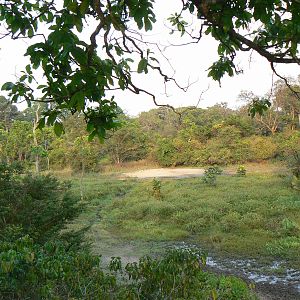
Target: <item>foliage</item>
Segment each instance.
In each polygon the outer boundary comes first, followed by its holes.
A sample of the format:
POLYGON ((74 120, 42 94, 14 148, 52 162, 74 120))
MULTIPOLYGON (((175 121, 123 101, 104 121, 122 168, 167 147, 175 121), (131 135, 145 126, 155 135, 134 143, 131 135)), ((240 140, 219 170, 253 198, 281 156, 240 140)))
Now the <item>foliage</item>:
POLYGON ((4 131, 8 131, 13 121, 17 120, 20 114, 16 106, 14 105, 8 100, 6 98, 2 96, 0 96, 0 128, 6 130, 4 131))
POLYGON ((1 265, 0 274, 1 282, 0 291, 1 299, 64 299, 70 297, 78 297, 82 299, 88 299, 91 297, 106 297, 107 293, 114 285, 113 279, 103 273, 99 268, 99 258, 91 256, 87 251, 74 252, 69 250, 61 243, 57 242, 47 242, 43 245, 35 244, 27 235, 14 241, 2 243, 0 249, 1 265))
POLYGON ((107 154, 112 162, 118 164, 128 161, 137 161, 145 158, 149 152, 148 145, 149 136, 143 131, 138 122, 134 120, 127 120, 122 123, 122 127, 110 133, 110 135, 106 142, 104 147, 107 154))
POLYGON ((207 184, 213 186, 217 185, 216 184, 217 175, 218 175, 222 174, 223 170, 220 167, 216 166, 212 166, 206 169, 205 170, 203 178, 202 176, 202 181, 207 184))
POLYGON ((249 138, 247 141, 249 154, 248 159, 251 161, 259 161, 268 159, 276 157, 277 147, 275 143, 271 138, 267 137, 259 136, 254 136, 256 137, 249 138))
POLYGON ((239 176, 246 176, 246 169, 244 165, 239 165, 236 171, 236 174, 239 176))
POLYGON ((157 145, 157 149, 155 151, 155 159, 163 166, 170 166, 174 164, 176 164, 176 158, 177 150, 171 138, 163 138, 158 141, 157 145))
MULTIPOLYGON (((0 128, 0 161, 11 163, 15 161, 21 162, 26 169, 31 169, 38 154, 41 170, 55 170, 63 168, 70 168, 74 171, 95 172, 103 169, 104 165, 111 164, 121 165, 126 162, 144 160, 164 166, 193 166, 243 164, 248 161, 259 161, 273 159, 286 160, 295 174, 298 165, 297 160, 297 147, 299 140, 298 134, 299 128, 297 111, 298 107, 293 97, 285 89, 282 82, 276 82, 272 102, 274 106, 263 116, 252 119, 248 116, 247 105, 235 110, 228 108, 225 102, 206 109, 194 108, 188 108, 182 109, 181 120, 175 113, 164 108, 156 109, 142 113, 138 118, 130 118, 122 113, 119 108, 119 118, 123 127, 107 133, 105 144, 100 144, 96 141, 89 141, 85 127, 84 113, 71 115, 65 112, 63 122, 66 133, 60 137, 55 136, 53 127, 46 128, 33 134, 33 121, 36 109, 36 105, 22 112, 18 112, 18 120, 10 119, 8 131, 0 128), (36 143, 32 136, 36 137, 36 143)), ((239 97, 248 103, 256 96, 248 92, 243 91, 239 97)), ((298 187, 298 181, 296 177, 293 181, 293 186, 298 187)), ((294 88, 298 86, 295 81, 294 88)))
POLYGON ((219 277, 204 271, 205 259, 202 253, 188 249, 170 250, 162 258, 142 257, 138 263, 129 263, 123 268, 120 259, 113 257, 107 269, 103 269, 100 265, 100 258, 91 254, 85 247, 75 250, 71 246, 70 241, 59 240, 60 230, 79 213, 72 201, 67 201, 64 192, 67 188, 52 177, 45 177, 19 176, 20 170, 6 165, 0 165, 1 206, 0 281, 0 299, 64 299, 68 298, 85 299, 139 299, 143 298, 152 299, 169 297, 180 298, 207 298, 214 295, 228 299, 254 299, 252 292, 248 289, 247 284, 238 279, 224 276, 219 277), (14 211, 4 203, 7 197, 14 205, 14 211))
POLYGON ((154 259, 150 257, 142 257, 138 263, 129 263, 123 269, 121 261, 117 258, 113 258, 109 265, 110 272, 102 270, 99 265, 100 259, 85 251, 75 252, 69 251, 60 243, 49 242, 42 246, 36 245, 26 236, 13 242, 2 244, 0 250, 1 263, 0 274, 1 285, 0 290, 1 299, 65 299, 70 297, 80 299, 93 299, 97 298, 106 299, 139 299, 143 298, 154 299, 170 297, 179 298, 209 298, 212 294, 229 299, 256 299, 245 283, 238 279, 224 276, 220 277, 203 271, 205 259, 202 254, 188 249, 180 250, 172 250, 168 252, 160 259, 154 259))
POLYGON ((60 182, 55 178, 51 176, 34 176, 30 175, 18 176, 19 171, 11 166, 3 165, 2 163, 0 170, 0 205, 1 209, 0 218, 0 233, 5 234, 7 228, 16 226, 20 228, 23 234, 28 234, 33 238, 35 242, 42 243, 53 238, 58 238, 62 229, 65 227, 66 223, 74 219, 81 211, 81 206, 78 198, 70 194, 70 183, 66 182, 60 182))
POLYGON ((285 132, 279 136, 278 141, 279 149, 282 156, 286 161, 288 166, 291 171, 292 175, 292 179, 291 184, 292 188, 297 189, 295 190, 300 190, 300 136, 299 131, 289 131, 285 132))
MULTIPOLYGON (((6 1, 0 7, 0 18, 7 30, 5 36, 15 39, 24 38, 38 38, 28 46, 26 53, 30 61, 16 83, 8 82, 3 85, 2 89, 9 92, 14 102, 25 99, 29 104, 39 98, 42 102, 55 104, 48 107, 39 123, 40 129, 46 124, 54 126, 55 131, 59 136, 64 131, 61 120, 65 110, 76 112, 84 112, 90 138, 97 136, 103 139, 106 131, 118 127, 118 108, 113 98, 107 100, 107 91, 116 89, 129 90, 137 94, 144 92, 155 100, 155 95, 136 85, 131 74, 136 71, 147 74, 151 70, 158 71, 165 83, 172 80, 163 71, 155 54, 149 47, 149 43, 130 33, 138 30, 151 31, 156 20, 156 13, 153 0, 133 1, 107 1, 103 2, 86 0, 76 1, 64 0, 61 6, 53 1, 41 1, 37 3, 28 0, 24 1, 6 1), (87 19, 92 28, 89 33, 89 43, 84 39, 87 19), (43 75, 39 80, 35 74, 40 71, 43 75), (102 49, 97 49, 100 36, 102 49), (96 104, 89 107, 89 103, 96 104)), ((263 4, 259 1, 242 1, 238 0, 226 2, 220 0, 210 1, 187 0, 182 2, 182 7, 168 18, 171 25, 179 34, 194 37, 192 33, 188 32, 189 22, 184 19, 188 16, 195 15, 197 19, 195 32, 199 32, 198 42, 203 34, 212 36, 218 43, 217 51, 219 59, 208 68, 208 76, 219 82, 224 75, 232 76, 241 72, 235 62, 237 52, 254 50, 269 61, 274 71, 274 64, 298 63, 298 30, 299 20, 295 16, 299 14, 300 4, 296 1, 270 1, 263 4), (258 31, 253 24, 259 21, 260 27, 258 31)), ((263 113, 270 104, 268 100, 259 101, 255 100, 250 113, 263 113)))
POLYGON ((153 196, 157 199, 161 199, 162 197, 161 188, 162 184, 161 186, 161 181, 158 179, 154 178, 152 181, 152 192, 153 196))
POLYGON ((204 299, 212 297, 224 297, 227 299, 256 299, 249 291, 247 285, 236 278, 228 277, 219 277, 202 271, 205 262, 205 258, 202 253, 194 249, 187 248, 187 249, 170 250, 163 258, 158 260, 147 257, 140 259, 139 263, 128 264, 125 268, 129 277, 134 281, 133 288, 134 296, 149 299, 163 299, 167 298, 188 299, 204 299), (138 290, 135 289, 138 285, 138 290))

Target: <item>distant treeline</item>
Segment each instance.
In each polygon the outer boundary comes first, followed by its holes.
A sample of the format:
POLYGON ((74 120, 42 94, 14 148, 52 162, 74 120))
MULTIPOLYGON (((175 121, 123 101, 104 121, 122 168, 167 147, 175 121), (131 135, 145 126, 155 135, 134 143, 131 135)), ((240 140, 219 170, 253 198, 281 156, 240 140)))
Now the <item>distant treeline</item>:
MULTIPOLYGON (((248 105, 253 101, 260 99, 250 92, 242 92, 239 97, 243 106, 235 110, 228 108, 226 103, 218 104, 206 109, 189 107, 179 109, 180 115, 164 108, 159 108, 141 113, 137 118, 132 118, 120 113, 121 127, 117 130, 108 133, 107 140, 102 144, 95 138, 92 142, 88 141, 86 126, 82 115, 66 115, 64 120, 65 132, 61 137, 57 137, 52 128, 46 128, 41 131, 36 129, 39 116, 42 112, 44 107, 39 103, 21 112, 4 97, 0 97, 0 161, 9 163, 18 162, 31 169, 35 165, 36 170, 59 169, 70 167, 76 171, 98 171, 106 164, 121 164, 129 161, 148 160, 164 166, 177 166, 181 165, 196 166, 219 164, 243 163, 249 161, 258 161, 272 159, 284 159, 295 155, 300 157, 300 101, 293 92, 281 82, 277 82, 269 99, 273 104, 262 116, 257 115, 252 119, 248 113, 248 105)), ((292 87, 299 90, 299 84, 292 87)))

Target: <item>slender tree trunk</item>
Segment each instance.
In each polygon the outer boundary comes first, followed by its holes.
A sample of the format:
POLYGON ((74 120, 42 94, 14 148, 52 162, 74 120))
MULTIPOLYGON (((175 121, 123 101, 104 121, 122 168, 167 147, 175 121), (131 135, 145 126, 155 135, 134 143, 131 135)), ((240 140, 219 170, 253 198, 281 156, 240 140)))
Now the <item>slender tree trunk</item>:
MULTIPOLYGON (((35 113, 35 117, 33 127, 33 136, 34 146, 36 147, 36 151, 38 148, 38 142, 37 138, 36 131, 38 124, 39 120, 39 116, 40 104, 38 104, 37 109, 35 113)), ((40 169, 39 159, 39 155, 40 154, 36 153, 35 158, 35 169, 36 173, 39 173, 40 169)))
POLYGON ((85 171, 85 167, 83 161, 81 164, 82 169, 81 167, 81 171, 80 184, 80 196, 82 202, 84 198, 83 189, 83 178, 85 171))
POLYGON ((47 169, 49 172, 50 168, 50 160, 48 156, 47 157, 47 169))

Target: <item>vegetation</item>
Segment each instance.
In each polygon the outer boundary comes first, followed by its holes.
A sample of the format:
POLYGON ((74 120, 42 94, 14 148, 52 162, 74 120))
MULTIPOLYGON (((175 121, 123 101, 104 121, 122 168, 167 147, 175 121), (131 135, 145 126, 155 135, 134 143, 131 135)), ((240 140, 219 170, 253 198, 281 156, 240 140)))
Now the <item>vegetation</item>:
POLYGON ((197 166, 239 164, 269 160, 286 160, 293 176, 295 189, 299 184, 299 147, 300 141, 299 130, 300 102, 295 102, 295 97, 282 82, 277 82, 275 92, 271 99, 275 106, 263 115, 252 118, 248 115, 248 98, 256 99, 255 95, 243 92, 240 97, 244 99, 245 105, 235 110, 228 108, 225 102, 206 109, 196 108, 183 108, 181 119, 173 112, 164 108, 157 109, 142 113, 137 118, 128 118, 119 108, 119 119, 123 119, 121 129, 108 132, 105 143, 101 144, 96 141, 89 141, 85 128, 83 114, 70 115, 65 113, 64 127, 67 133, 57 138, 52 127, 45 128, 41 131, 34 130, 35 123, 43 111, 42 105, 34 105, 21 113, 2 96, 3 106, 7 105, 9 111, 14 111, 13 115, 4 111, 0 120, 0 138, 2 142, 0 150, 0 160, 7 163, 18 162, 28 169, 43 170, 55 170, 65 168, 70 168, 75 172, 101 171, 109 164, 120 165, 127 162, 143 160, 152 164, 158 164, 162 166, 197 166), (274 128, 269 124, 277 124, 274 128))
MULTIPOLYGON (((30 61, 16 83, 8 82, 1 88, 9 92, 14 102, 25 100, 29 103, 36 101, 47 103, 46 108, 38 123, 40 128, 49 125, 54 125, 55 131, 59 136, 63 131, 61 119, 66 109, 72 113, 80 112, 84 114, 90 139, 97 135, 103 139, 106 131, 117 127, 118 108, 113 98, 107 100, 107 92, 114 89, 129 90, 135 94, 143 93, 151 97, 156 104, 155 93, 145 90, 134 82, 132 72, 145 73, 159 72, 164 83, 177 81, 164 72, 158 58, 147 41, 140 38, 138 31, 151 31, 156 21, 156 9, 154 0, 108 1, 94 1, 86 0, 78 1, 66 0, 61 4, 45 0, 37 2, 27 1, 6 1, 0 5, 0 18, 6 30, 3 36, 15 39, 31 39, 26 53, 30 61), (89 34, 89 39, 84 39, 85 33, 89 34), (42 77, 35 76, 41 71, 42 77), (90 26, 85 26, 88 19, 90 26), (89 107, 89 103, 96 104, 89 107)), ((220 81, 224 75, 232 76, 241 72, 235 62, 237 51, 255 51, 270 62, 272 70, 276 73, 275 64, 299 63, 299 34, 298 30, 300 5, 298 1, 269 1, 265 3, 258 1, 185 0, 179 2, 178 11, 171 15, 169 20, 174 32, 191 38, 190 42, 200 41, 203 34, 212 36, 219 44, 217 50, 219 59, 209 67, 208 74, 213 80, 220 81), (195 27, 190 28, 189 20, 194 21, 195 27), (252 24, 259 22, 259 30, 252 24), (194 32, 199 32, 198 36, 194 36, 194 32)), ((271 105, 269 99, 254 99, 250 112, 254 116, 256 111, 261 114, 271 105)), ((294 94, 299 96, 297 89, 291 88, 294 94)))
POLYGON ((235 300, 242 299, 256 299, 247 286, 247 284, 236 278, 223 276, 219 277, 203 271, 204 263, 200 254, 185 250, 174 250, 168 253, 161 259, 153 259, 149 257, 141 258, 138 263, 127 264, 125 268, 122 267, 121 262, 118 258, 113 258, 110 263, 109 268, 105 273, 99 266, 99 258, 83 251, 77 252, 67 250, 59 243, 47 243, 42 247, 36 247, 29 238, 25 237, 14 242, 2 244, 0 248, 1 265, 0 274, 1 283, 0 290, 0 299, 66 299, 71 297, 82 299, 162 299, 169 297, 190 299, 195 298, 200 299, 223 298, 235 300))
POLYGON ((241 165, 239 165, 236 172, 238 176, 246 176, 246 170, 245 166, 241 165))
MULTIPOLYGON (((184 240, 200 244, 204 249, 228 256, 253 257, 260 259, 287 259, 294 268, 300 267, 300 263, 298 254, 300 249, 300 220, 299 193, 290 189, 287 178, 279 173, 272 174, 268 173, 256 174, 248 172, 247 176, 219 176, 217 185, 213 187, 208 186, 199 179, 161 180, 161 192, 164 196, 159 202, 155 195, 145 193, 145 190, 151 188, 153 184, 151 181, 135 182, 130 182, 130 190, 123 186, 123 195, 121 200, 116 196, 111 195, 108 202, 102 207, 102 215, 105 228, 111 235, 129 239, 136 239, 152 241, 177 241, 184 240)), ((93 215, 92 209, 81 221, 87 222, 93 215)), ((91 205, 96 205, 97 201, 91 197, 91 205)), ((85 178, 87 185, 90 179, 85 178)), ((111 185, 117 182, 111 181, 111 185)), ((103 189, 99 187, 99 191, 103 189)), ((97 231, 93 233, 97 235, 97 231)))
POLYGON ((237 52, 254 50, 269 61, 273 72, 283 80, 276 83, 270 95, 260 98, 248 92, 241 93, 241 98, 248 104, 237 110, 230 110, 224 103, 207 109, 187 108, 179 110, 180 118, 167 108, 175 108, 157 103, 155 94, 136 84, 132 73, 159 73, 164 83, 179 83, 165 72, 150 44, 139 32, 152 30, 156 19, 154 0, 102 1, 97 0, 31 1, 8 0, 0 3, 0 19, 3 24, 2 38, 29 39, 26 54, 30 61, 15 82, 7 82, 1 86, 10 99, 0 98, 0 299, 158 299, 162 298, 185 299, 254 299, 245 283, 235 278, 212 275, 205 270, 205 258, 202 253, 188 249, 170 251, 160 258, 144 257, 137 263, 127 264, 124 269, 119 258, 113 258, 106 269, 101 268, 99 257, 92 254, 83 240, 84 234, 96 224, 100 214, 106 229, 124 238, 167 240, 191 239, 223 252, 238 255, 282 257, 298 267, 300 244, 299 209, 300 163, 299 133, 300 121, 299 82, 285 79, 276 72, 275 64, 299 63, 299 1, 248 1, 192 0, 178 1, 183 6, 168 19, 173 28, 172 32, 191 37, 191 42, 200 41, 203 34, 212 36, 218 43, 218 60, 208 68, 208 77, 220 82, 224 75, 232 76, 241 72, 235 62, 237 52), (120 164, 144 159, 165 166, 190 165, 208 165, 204 180, 192 179, 177 181, 111 182, 107 180, 99 190, 89 189, 84 177, 87 171, 99 171, 108 163, 120 164), (246 169, 240 167, 237 172, 239 176, 220 176, 216 185, 217 165, 263 161, 271 159, 287 160, 293 178, 288 185, 285 175, 246 175, 246 169), (116 89, 127 90, 137 94, 143 93, 163 108, 144 113, 137 118, 127 118, 117 105, 113 97, 106 96, 116 89), (38 173, 67 167, 80 174, 79 183, 72 191, 70 184, 38 173), (23 112, 19 112, 14 104, 25 100, 29 107, 23 112), (102 146, 92 139, 96 136, 107 143, 102 146), (189 18, 196 27, 190 32, 189 18), (259 23, 259 30, 253 25, 255 21, 259 23), (34 168, 36 175, 27 174, 34 168), (88 29, 89 39, 84 38, 88 29))
POLYGON ((112 258, 107 270, 100 267, 100 257, 91 254, 87 247, 83 244, 80 236, 81 230, 71 231, 66 229, 66 235, 62 231, 70 221, 75 219, 79 212, 78 200, 73 193, 67 195, 66 191, 70 188, 50 176, 18 176, 19 170, 8 165, 1 165, 0 174, 0 203, 1 213, 0 234, 1 238, 0 249, 0 299, 64 299, 68 298, 91 299, 153 299, 170 297, 175 298, 195 298, 207 299, 219 297, 229 299, 256 299, 245 283, 238 279, 232 277, 216 276, 205 271, 205 258, 202 253, 190 249, 174 250, 168 252, 164 257, 157 259, 146 256, 140 259, 139 263, 130 263, 122 267, 120 258, 112 258))
POLYGON ((212 186, 215 186, 216 184, 217 175, 221 175, 223 171, 223 170, 216 166, 212 166, 214 167, 209 167, 209 168, 205 170, 204 175, 202 179, 203 182, 212 186))

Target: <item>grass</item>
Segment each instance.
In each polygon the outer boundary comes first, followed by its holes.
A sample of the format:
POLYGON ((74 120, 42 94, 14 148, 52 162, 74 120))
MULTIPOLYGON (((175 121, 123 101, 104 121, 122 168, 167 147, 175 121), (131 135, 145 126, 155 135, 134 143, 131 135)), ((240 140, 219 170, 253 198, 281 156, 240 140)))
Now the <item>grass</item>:
MULTIPOLYGON (((153 194, 152 180, 119 180, 115 177, 99 176, 87 176, 83 178, 83 193, 87 202, 87 209, 72 226, 83 226, 87 224, 91 225, 87 238, 93 243, 94 251, 110 256, 121 256, 125 252, 125 256, 142 255, 151 248, 157 249, 157 242, 164 246, 175 242, 184 240, 199 244, 202 247, 221 255, 247 257, 285 259, 296 267, 300 267, 300 193, 290 189, 287 177, 267 173, 257 174, 253 173, 245 177, 227 176, 219 176, 215 187, 211 187, 203 183, 200 178, 173 180, 169 179, 161 180, 161 198, 157 199, 153 194)), ((74 193, 80 193, 80 178, 74 178, 74 193)))

